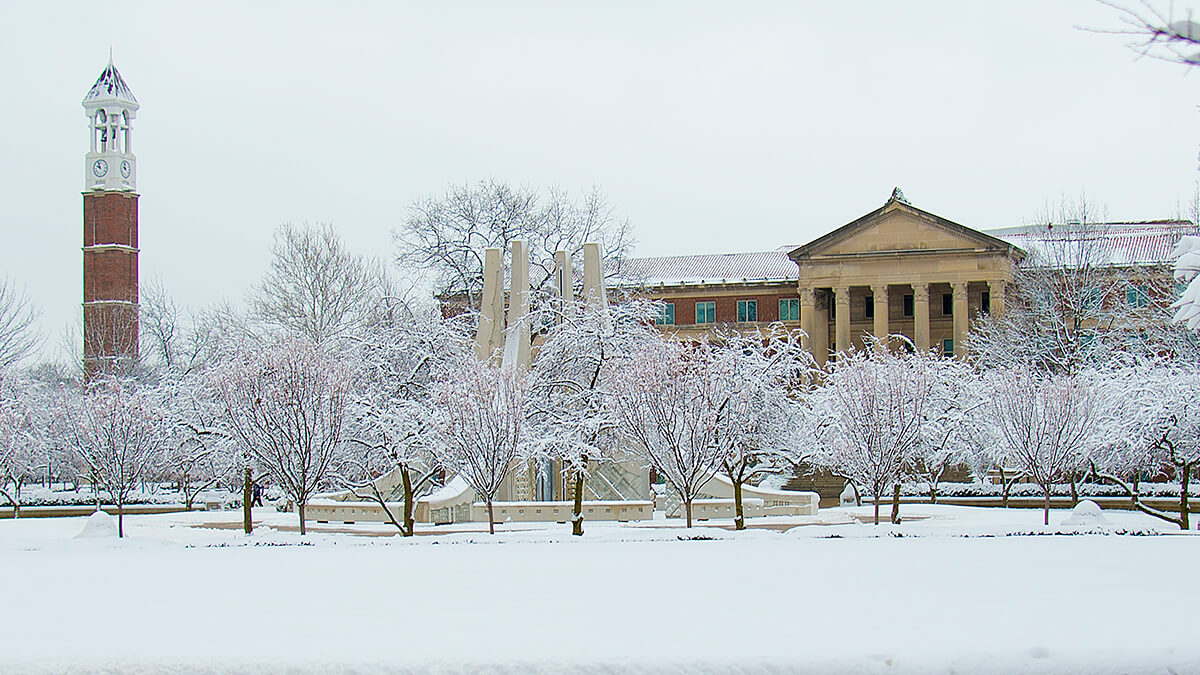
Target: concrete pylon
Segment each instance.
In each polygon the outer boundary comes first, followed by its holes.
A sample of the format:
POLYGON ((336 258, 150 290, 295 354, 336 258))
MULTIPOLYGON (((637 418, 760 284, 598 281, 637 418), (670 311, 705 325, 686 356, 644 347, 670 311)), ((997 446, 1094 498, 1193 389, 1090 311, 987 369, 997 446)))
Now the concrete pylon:
POLYGON ((480 308, 480 313, 475 344, 476 357, 482 360, 490 360, 501 346, 503 337, 503 325, 504 321, 501 270, 501 250, 497 248, 486 248, 484 259, 483 286, 480 308))
POLYGON ((574 299, 573 276, 573 270, 570 251, 565 250, 555 251, 556 285, 562 313, 569 315, 573 311, 574 299))
POLYGON ((525 240, 512 240, 508 318, 504 349, 501 365, 507 367, 517 367, 528 371, 531 365, 529 299, 529 254, 525 240))
POLYGON ((583 245, 584 262, 583 299, 590 304, 607 305, 607 299, 604 281, 600 244, 595 242, 590 242, 583 245))

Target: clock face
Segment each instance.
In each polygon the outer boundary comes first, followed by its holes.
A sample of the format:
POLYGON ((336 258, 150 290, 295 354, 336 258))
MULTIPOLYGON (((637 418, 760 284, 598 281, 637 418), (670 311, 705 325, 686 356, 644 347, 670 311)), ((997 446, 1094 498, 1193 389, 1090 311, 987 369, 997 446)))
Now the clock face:
POLYGON ((130 162, 126 161, 122 161, 120 166, 120 170, 122 177, 126 179, 130 177, 132 168, 130 162))
POLYGON ((92 166, 92 173, 98 178, 106 175, 108 170, 108 165, 106 161, 102 159, 97 159, 92 166))

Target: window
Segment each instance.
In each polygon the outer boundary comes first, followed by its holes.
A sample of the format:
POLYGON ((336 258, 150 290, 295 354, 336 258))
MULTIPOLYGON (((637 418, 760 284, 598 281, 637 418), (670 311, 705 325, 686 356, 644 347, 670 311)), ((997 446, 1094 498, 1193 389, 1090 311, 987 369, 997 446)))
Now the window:
POLYGON ((737 322, 755 322, 758 320, 757 311, 757 300, 739 300, 737 303, 737 322))
POLYGON ((953 339, 944 339, 942 342, 942 347, 943 355, 949 357, 954 355, 954 343, 953 339))
POLYGON ((785 298, 779 300, 779 321, 798 321, 800 318, 799 313, 799 303, 798 298, 785 298))
POLYGON ((1149 289, 1146 285, 1130 285, 1127 289, 1126 298, 1127 304, 1132 307, 1148 307, 1150 304, 1149 289))
POLYGON ((914 295, 910 294, 905 294, 903 297, 903 317, 914 317, 914 295))
POLYGON ((981 295, 980 312, 986 314, 990 314, 990 291, 983 291, 981 295))
POLYGON ((696 319, 695 323, 702 324, 715 323, 715 301, 705 301, 701 302, 697 302, 695 306, 696 319))
POLYGON ((864 314, 865 318, 874 318, 874 301, 873 296, 869 295, 864 297, 864 314))
POLYGON ((1182 296, 1187 289, 1189 284, 1188 282, 1180 281, 1175 281, 1175 292, 1176 296, 1182 296))
POLYGON ((654 323, 657 325, 675 325, 675 303, 662 303, 658 309, 658 315, 655 319, 654 323))
POLYGON ((1088 289, 1085 300, 1085 308, 1089 310, 1098 310, 1102 308, 1104 294, 1101 289, 1088 289))
POLYGON ((944 293, 942 296, 942 312, 943 316, 949 316, 953 314, 953 293, 944 293))

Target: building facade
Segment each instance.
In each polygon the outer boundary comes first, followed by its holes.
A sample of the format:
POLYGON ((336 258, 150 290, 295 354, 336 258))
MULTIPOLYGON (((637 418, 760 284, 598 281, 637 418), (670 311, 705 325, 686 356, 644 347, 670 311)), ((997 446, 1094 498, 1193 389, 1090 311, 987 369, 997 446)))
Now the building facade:
POLYGON ((89 119, 90 147, 85 157, 85 180, 83 196, 83 359, 85 376, 90 379, 98 373, 120 369, 138 359, 138 195, 136 191, 137 169, 132 143, 132 125, 140 105, 111 60, 81 102, 89 119))
MULTIPOLYGON (((861 349, 868 336, 904 335, 919 350, 935 349, 947 356, 963 354, 966 334, 981 314, 1001 315, 1010 299, 1015 268, 1029 253, 1045 248, 1045 226, 1026 226, 983 232, 914 207, 897 188, 883 206, 801 246, 789 246, 767 252, 628 259, 618 275, 614 290, 664 302, 658 323, 681 339, 695 339, 719 329, 749 329, 778 321, 805 331, 810 349, 819 364, 846 348, 861 349)), ((1196 233, 1196 226, 1186 220, 1104 224, 1100 253, 1111 267, 1139 267, 1145 274, 1169 279, 1170 251, 1181 235, 1196 233)), ((1153 293, 1130 291, 1131 302, 1146 302, 1153 293)), ((1153 298, 1161 303, 1173 298, 1153 298)))

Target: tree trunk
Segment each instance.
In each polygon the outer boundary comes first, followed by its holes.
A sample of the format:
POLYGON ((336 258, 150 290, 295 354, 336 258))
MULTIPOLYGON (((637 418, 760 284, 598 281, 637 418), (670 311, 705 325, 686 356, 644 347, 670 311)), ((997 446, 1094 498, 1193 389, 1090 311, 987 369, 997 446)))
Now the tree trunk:
POLYGON ((1000 476, 1002 487, 1002 508, 1008 508, 1009 492, 1010 485, 1006 478, 1004 470, 1002 466, 998 466, 998 471, 1000 476))
POLYGON ((252 519, 252 487, 253 483, 252 476, 252 469, 246 468, 244 472, 243 497, 243 526, 245 534, 251 534, 253 528, 252 519))
POLYGON ((691 528, 693 523, 692 514, 692 503, 691 499, 685 499, 684 502, 685 507, 686 525, 687 528, 691 528))
POLYGON ((1191 465, 1186 463, 1182 468, 1180 479, 1181 483, 1180 500, 1180 525, 1182 530, 1189 530, 1189 507, 1188 502, 1191 465))
POLYGON ((936 483, 930 482, 930 500, 931 504, 937 504, 937 490, 936 483))
POLYGON ((493 503, 490 497, 486 501, 488 517, 489 534, 495 535, 494 522, 494 516, 493 503))
POLYGON ((1079 501, 1079 497, 1077 485, 1077 476, 1073 472, 1070 477, 1070 490, 1072 501, 1072 507, 1078 506, 1079 501))
POLYGON ((899 515, 900 501, 901 485, 898 480, 893 486, 892 504, 891 523, 896 524, 900 524, 900 513, 899 515))
POLYGON ((740 530, 745 529, 742 493, 742 481, 737 480, 733 482, 736 515, 735 518, 735 529, 740 530))
POLYGON ((879 525, 880 505, 880 500, 881 496, 878 490, 874 490, 873 493, 874 521, 874 525, 879 525))
MULTIPOLYGON (((575 472, 574 498, 572 516, 572 536, 583 536, 583 520, 582 508, 584 487, 585 473, 583 469, 577 469, 575 472)), ((581 466, 586 466, 587 458, 585 454, 581 459, 581 466)))
POLYGON ((400 468, 404 493, 404 525, 401 529, 402 536, 413 536, 415 533, 415 520, 413 514, 414 509, 413 488, 408 468, 401 464, 400 468))
POLYGON ((1049 515, 1051 495, 1049 484, 1043 486, 1044 496, 1044 525, 1049 526, 1049 515))
POLYGON ((117 503, 118 517, 118 534, 119 538, 123 538, 123 514, 124 500, 120 499, 117 503))
POLYGON ((306 535, 306 525, 305 520, 306 506, 306 502, 300 501, 297 506, 299 517, 299 529, 302 536, 306 535))

